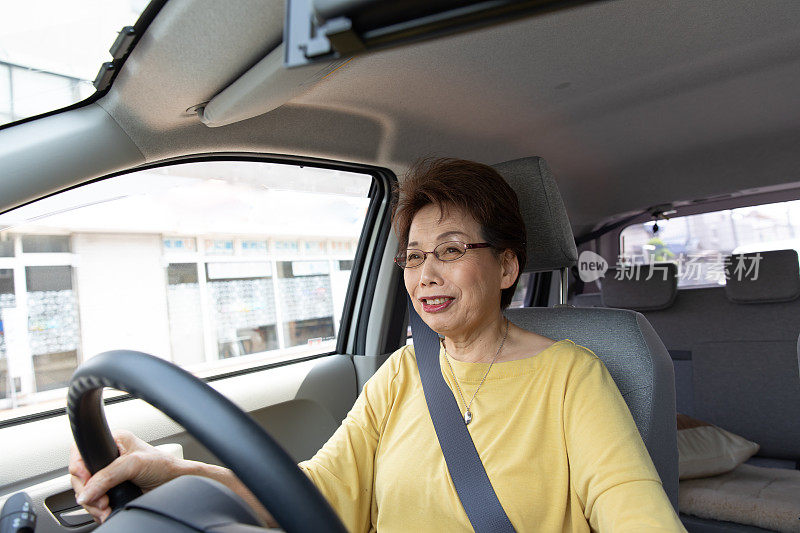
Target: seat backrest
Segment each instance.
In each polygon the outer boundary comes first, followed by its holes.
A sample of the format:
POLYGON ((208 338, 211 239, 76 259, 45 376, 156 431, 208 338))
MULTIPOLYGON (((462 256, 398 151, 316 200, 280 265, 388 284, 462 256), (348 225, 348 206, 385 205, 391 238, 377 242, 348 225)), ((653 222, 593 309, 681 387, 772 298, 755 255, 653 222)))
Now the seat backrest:
POLYGON ((800 275, 796 252, 792 250, 777 251, 759 252, 759 275, 740 276, 736 265, 752 266, 755 254, 746 254, 743 262, 737 257, 726 257, 729 279, 725 287, 680 290, 676 297, 669 297, 671 288, 619 283, 609 283, 607 275, 602 285, 603 301, 613 301, 618 307, 641 310, 662 339, 673 359, 676 381, 678 411, 718 425, 760 444, 758 456, 793 461, 800 459, 800 389, 796 348, 800 331, 800 275), (649 310, 640 306, 645 300, 643 292, 650 289, 649 310))
MULTIPOLYGON (((678 476, 678 463, 674 376, 669 355, 653 329, 641 313, 618 309, 557 307, 510 309, 505 313, 516 325, 557 340, 568 338, 591 350, 604 362, 627 403, 673 507, 677 510, 678 476)), ((548 271, 572 267, 577 261, 577 250, 569 221, 554 178, 544 160, 538 157, 530 157, 494 165, 517 193, 528 234, 528 262, 526 272, 548 271)))
MULTIPOLYGON (((601 282, 601 294, 586 296, 598 298, 602 301, 602 306, 640 311, 648 318, 653 311, 660 311, 670 308, 677 299, 677 266, 673 263, 654 263, 652 264, 636 265, 625 269, 609 268, 601 282)), ((672 359, 675 376, 676 400, 676 409, 678 413, 694 415, 693 398, 693 369, 689 351, 668 350, 672 359)), ((660 335, 658 328, 651 323, 660 335)))
POLYGON ((580 294, 573 296, 573 298, 568 302, 575 307, 584 308, 599 307, 603 307, 600 293, 586 293, 584 294, 580 294))
POLYGON ((558 307, 554 308, 525 308, 507 309, 506 316, 517 325, 553 339, 569 338, 577 344, 590 349, 602 360, 614 380, 629 408, 642 438, 660 475, 665 490, 670 497, 677 496, 678 482, 677 459, 677 443, 673 447, 668 444, 676 441, 675 393, 673 367, 666 349, 653 328, 642 314, 634 311, 619 309, 558 307))

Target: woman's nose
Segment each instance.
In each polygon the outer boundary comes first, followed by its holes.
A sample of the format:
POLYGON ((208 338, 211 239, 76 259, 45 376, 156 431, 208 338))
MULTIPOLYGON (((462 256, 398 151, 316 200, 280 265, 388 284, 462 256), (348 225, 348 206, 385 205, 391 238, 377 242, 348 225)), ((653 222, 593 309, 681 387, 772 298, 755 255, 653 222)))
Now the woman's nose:
POLYGON ((440 271, 440 261, 430 252, 421 266, 420 264, 420 284, 423 285, 441 284, 442 282, 440 271))

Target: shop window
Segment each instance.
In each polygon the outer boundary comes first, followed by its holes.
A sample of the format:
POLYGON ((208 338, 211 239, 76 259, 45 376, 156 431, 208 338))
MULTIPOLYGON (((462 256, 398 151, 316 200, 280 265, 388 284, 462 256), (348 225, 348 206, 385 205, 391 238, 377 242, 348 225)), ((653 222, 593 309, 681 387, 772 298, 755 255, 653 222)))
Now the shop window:
POLYGON ((327 261, 285 261, 279 263, 279 278, 280 300, 284 314, 285 336, 288 345, 293 346, 307 343, 312 340, 333 338, 333 304, 331 280, 327 261))
POLYGON ((4 399, 10 397, 9 384, 9 380, 7 359, 4 352, 0 356, 0 399, 4 399))
POLYGON ((259 352, 265 346, 278 347, 268 339, 274 337, 277 320, 274 301, 274 290, 271 278, 263 278, 215 280, 208 283, 216 329, 219 358, 225 358, 259 352))
POLYGON ((35 266, 33 267, 26 267, 26 285, 29 292, 72 290, 72 266, 35 266))
POLYGON ((23 253, 70 253, 70 237, 62 235, 22 235, 22 249, 23 253))
POLYGON ((4 307, 2 297, 6 295, 10 295, 13 299, 14 291, 14 274, 12 269, 0 269, 0 308, 4 307))
POLYGON ((7 308, 16 308, 16 300, 14 290, 14 279, 13 270, 9 269, 0 269, 0 400, 10 396, 8 366, 6 352, 5 333, 3 321, 3 310, 7 308))
POLYGON ((245 328, 236 330, 236 337, 222 340, 220 341, 219 350, 219 357, 223 359, 250 354, 275 350, 279 348, 276 324, 264 325, 253 328, 245 328))
POLYGON ((173 361, 184 366, 201 363, 206 360, 204 354, 202 301, 198 277, 198 265, 194 263, 178 263, 167 265, 167 296, 170 344, 173 361))
POLYGON ((36 391, 43 391, 67 387, 71 376, 77 366, 77 351, 73 350, 65 352, 39 354, 33 356, 33 362, 36 386, 36 391))
POLYGON ((13 257, 15 254, 14 245, 14 241, 10 235, 4 234, 0 236, 0 257, 13 257))
POLYGON ((194 263, 186 263, 184 264, 170 264, 168 267, 168 281, 169 285, 186 284, 198 284, 198 278, 197 265, 194 263))
POLYGON ((28 327, 28 339, 33 360, 36 390, 41 391, 64 387, 68 383, 69 377, 77 366, 77 353, 80 336, 78 317, 77 300, 72 289, 72 266, 35 266, 25 268, 27 289, 28 327))
POLYGON ((289 344, 293 346, 305 344, 313 345, 334 338, 334 327, 332 317, 326 317, 309 319, 292 321, 285 324, 285 334, 289 344))

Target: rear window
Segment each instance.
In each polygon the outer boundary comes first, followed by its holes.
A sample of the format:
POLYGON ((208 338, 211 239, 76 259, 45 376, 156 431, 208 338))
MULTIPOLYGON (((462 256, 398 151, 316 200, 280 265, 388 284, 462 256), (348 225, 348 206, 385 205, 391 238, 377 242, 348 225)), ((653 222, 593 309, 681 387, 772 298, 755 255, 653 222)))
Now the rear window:
POLYGON ((678 288, 719 286, 725 284, 725 258, 733 254, 784 249, 796 249, 800 256, 800 200, 790 201, 711 212, 628 226, 620 233, 620 263, 676 262, 678 269, 678 288))
POLYGON ((134 172, 70 190, 0 215, 0 420, 48 408, 63 407, 67 383, 77 365, 103 351, 132 348, 159 356, 202 376, 334 351, 354 258, 367 213, 372 176, 353 172, 251 161, 205 161, 134 172))

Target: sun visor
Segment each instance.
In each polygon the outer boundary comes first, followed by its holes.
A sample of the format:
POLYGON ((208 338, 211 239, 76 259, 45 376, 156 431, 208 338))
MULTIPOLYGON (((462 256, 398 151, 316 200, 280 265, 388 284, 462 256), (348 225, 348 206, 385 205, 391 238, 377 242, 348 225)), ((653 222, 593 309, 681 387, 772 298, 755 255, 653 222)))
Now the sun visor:
POLYGON ((284 45, 281 44, 234 82, 210 100, 206 106, 198 111, 202 122, 209 127, 223 126, 267 113, 281 106, 309 89, 347 61, 347 58, 311 64, 305 66, 289 69, 284 66, 284 45))

